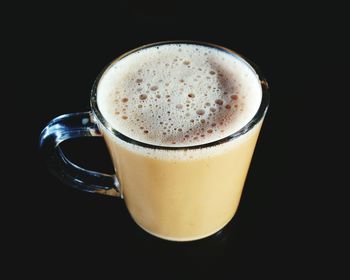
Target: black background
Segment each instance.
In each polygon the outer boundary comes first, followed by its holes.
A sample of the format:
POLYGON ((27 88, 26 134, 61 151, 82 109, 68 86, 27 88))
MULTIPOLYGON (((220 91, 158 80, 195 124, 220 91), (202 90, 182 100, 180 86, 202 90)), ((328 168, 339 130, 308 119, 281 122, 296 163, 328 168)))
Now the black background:
MULTIPOLYGON (((334 275, 341 273, 344 263, 338 256, 346 244, 340 241, 346 224, 345 198, 342 194, 346 186, 331 169, 337 166, 335 154, 345 157, 346 136, 339 131, 340 123, 332 121, 332 116, 347 119, 341 108, 348 93, 347 76, 346 40, 348 28, 344 7, 336 6, 298 6, 293 2, 269 6, 265 4, 240 6, 234 2, 230 6, 220 1, 210 4, 166 3, 151 4, 146 1, 142 4, 132 4, 64 6, 57 3, 50 6, 20 5, 3 10, 11 14, 10 19, 2 22, 5 28, 3 45, 5 66, 4 103, 3 159, 5 163, 2 203, 5 265, 14 275, 23 272, 39 276, 62 275, 101 275, 107 273, 116 278, 122 273, 133 275, 139 272, 146 276, 166 272, 163 277, 208 275, 247 278, 253 275, 279 278, 322 275, 334 275), (178 39, 198 40, 215 43, 237 51, 257 64, 271 86, 271 104, 256 149, 237 214, 228 226, 218 234, 199 241, 182 243, 164 241, 153 237, 139 229, 131 219, 122 200, 84 193, 64 185, 48 172, 38 152, 38 140, 40 132, 51 119, 61 114, 89 110, 89 93, 95 78, 103 67, 116 57, 129 50, 147 43, 178 39)), ((102 139, 89 139, 64 143, 64 149, 69 158, 85 167, 104 172, 113 170, 102 139)))

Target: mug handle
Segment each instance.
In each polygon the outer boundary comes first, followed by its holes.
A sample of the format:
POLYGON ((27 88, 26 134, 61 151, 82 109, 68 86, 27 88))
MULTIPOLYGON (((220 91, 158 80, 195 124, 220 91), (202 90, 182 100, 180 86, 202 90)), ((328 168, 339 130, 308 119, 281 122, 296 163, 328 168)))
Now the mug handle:
POLYGON ((75 113, 62 115, 52 120, 43 130, 40 136, 40 150, 51 172, 63 182, 73 187, 87 192, 104 194, 112 196, 121 197, 120 185, 115 175, 110 175, 84 169, 71 162, 66 158, 59 145, 64 141, 70 139, 84 137, 101 137, 102 135, 94 121, 94 118, 91 112, 82 112, 80 113, 75 113))

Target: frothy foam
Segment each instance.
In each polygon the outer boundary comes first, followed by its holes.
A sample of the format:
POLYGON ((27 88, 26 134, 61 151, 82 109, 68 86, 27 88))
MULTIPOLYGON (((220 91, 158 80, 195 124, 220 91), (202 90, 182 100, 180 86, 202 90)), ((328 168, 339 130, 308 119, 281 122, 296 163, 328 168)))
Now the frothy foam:
POLYGON ((250 121, 257 111, 261 102, 262 92, 260 83, 257 74, 244 60, 237 56, 214 48, 190 44, 169 44, 144 49, 131 54, 112 64, 102 77, 97 88, 97 103, 102 114, 114 129, 131 138, 145 143, 163 146, 191 146, 207 143, 221 139, 237 131, 250 121))

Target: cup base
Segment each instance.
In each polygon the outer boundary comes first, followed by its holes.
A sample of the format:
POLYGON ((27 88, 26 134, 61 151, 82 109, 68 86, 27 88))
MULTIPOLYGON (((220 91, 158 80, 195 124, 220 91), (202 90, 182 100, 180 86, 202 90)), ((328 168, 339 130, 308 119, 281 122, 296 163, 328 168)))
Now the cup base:
POLYGON ((232 220, 234 216, 233 215, 230 219, 221 226, 213 231, 206 233, 202 235, 195 236, 189 237, 177 237, 165 236, 154 233, 148 230, 135 221, 135 219, 133 219, 136 224, 142 229, 146 232, 158 238, 170 241, 181 242, 185 242, 199 240, 210 236, 213 235, 221 230, 232 220))

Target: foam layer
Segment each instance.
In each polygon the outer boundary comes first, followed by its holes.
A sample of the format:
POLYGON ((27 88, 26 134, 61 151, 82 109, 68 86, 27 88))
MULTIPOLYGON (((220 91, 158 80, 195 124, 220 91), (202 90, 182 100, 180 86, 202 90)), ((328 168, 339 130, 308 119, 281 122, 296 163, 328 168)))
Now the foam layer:
POLYGON ((97 103, 102 114, 112 127, 128 137, 147 143, 162 146, 189 146, 207 143, 223 138, 237 131, 250 121, 258 109, 261 102, 262 90, 257 74, 246 62, 237 56, 214 48, 188 44, 169 44, 160 46, 147 48, 131 54, 110 66, 101 79, 97 91, 97 103))

